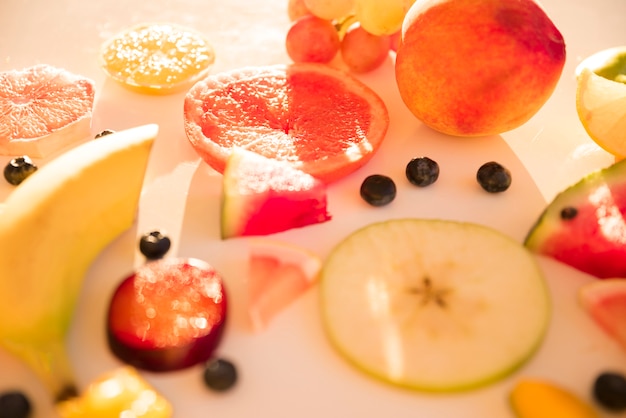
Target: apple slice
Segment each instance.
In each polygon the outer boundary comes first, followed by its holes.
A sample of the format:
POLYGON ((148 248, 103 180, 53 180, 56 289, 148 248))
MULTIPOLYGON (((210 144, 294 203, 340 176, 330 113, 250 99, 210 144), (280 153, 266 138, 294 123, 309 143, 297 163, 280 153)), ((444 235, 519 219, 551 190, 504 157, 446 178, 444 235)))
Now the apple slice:
POLYGON ((266 328, 271 320, 311 287, 317 280, 322 264, 321 258, 314 253, 306 249, 278 241, 259 238, 249 240, 249 272, 248 295, 249 301, 248 314, 254 331, 260 331, 266 328))
POLYGON ((551 305, 546 283, 535 259, 522 245, 492 229, 475 224, 435 220, 401 219, 372 224, 353 233, 334 248, 323 267, 320 279, 321 306, 323 321, 328 337, 339 352, 358 368, 376 377, 397 385, 427 391, 456 391, 480 386, 504 377, 524 364, 540 346, 549 324, 551 305))
POLYGON ((626 279, 622 278, 610 278, 588 282, 581 287, 578 294, 580 304, 596 323, 610 336, 617 341, 626 351, 626 279))
POLYGON ((126 363, 140 369, 155 371, 169 371, 183 369, 208 360, 221 339, 226 319, 227 307, 226 293, 220 276, 213 267, 201 260, 190 258, 168 258, 160 260, 148 262, 122 281, 114 293, 109 306, 107 325, 108 342, 113 354, 126 363))

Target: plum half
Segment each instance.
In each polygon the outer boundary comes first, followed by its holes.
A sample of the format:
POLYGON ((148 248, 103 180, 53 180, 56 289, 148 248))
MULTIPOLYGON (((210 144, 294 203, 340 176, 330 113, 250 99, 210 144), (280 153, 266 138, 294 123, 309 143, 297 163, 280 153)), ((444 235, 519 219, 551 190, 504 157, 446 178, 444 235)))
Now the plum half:
POLYGON ((180 370, 208 360, 221 340, 227 315, 227 297, 221 276, 212 266, 202 260, 190 258, 169 258, 146 263, 122 281, 115 291, 110 302, 107 318, 107 336, 109 346, 114 355, 124 362, 140 369, 158 372, 180 370))

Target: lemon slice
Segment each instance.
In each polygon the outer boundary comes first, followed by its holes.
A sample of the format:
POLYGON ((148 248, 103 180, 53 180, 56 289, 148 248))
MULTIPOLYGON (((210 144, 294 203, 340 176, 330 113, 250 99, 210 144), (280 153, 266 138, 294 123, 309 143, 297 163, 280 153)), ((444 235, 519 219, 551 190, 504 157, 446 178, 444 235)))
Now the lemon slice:
POLYGON ((131 28, 122 32, 105 42, 101 50, 102 67, 111 78, 132 89, 144 93, 169 94, 184 90, 206 75, 215 59, 213 47, 200 33, 175 25, 163 23, 145 23, 131 28))
POLYGON ((583 60, 576 70, 577 83, 576 106, 579 118, 588 134, 599 146, 620 159, 626 156, 626 45, 601 51, 583 60))

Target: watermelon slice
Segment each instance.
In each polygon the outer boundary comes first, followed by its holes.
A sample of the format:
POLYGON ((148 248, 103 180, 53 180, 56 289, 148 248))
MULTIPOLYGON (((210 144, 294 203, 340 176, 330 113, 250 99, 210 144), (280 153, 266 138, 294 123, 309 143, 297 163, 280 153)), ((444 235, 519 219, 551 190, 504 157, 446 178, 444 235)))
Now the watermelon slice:
POLYGON ((226 164, 223 179, 221 218, 221 235, 224 239, 233 237, 255 235, 265 235, 327 221, 331 218, 326 207, 326 187, 324 183, 312 176, 294 167, 290 163, 265 157, 250 151, 238 148, 233 151, 226 164))
POLYGON ((593 319, 607 334, 613 338, 626 350, 626 279, 612 278, 589 282, 581 287, 578 294, 580 304, 590 315, 593 319))
POLYGON ((250 245, 248 297, 248 312, 252 327, 255 332, 265 329, 273 318, 281 312, 313 285, 317 280, 322 264, 320 257, 308 250, 281 242, 257 238, 249 241, 250 245))
POLYGON ((532 251, 552 258, 599 278, 626 277, 626 159, 588 175, 556 196, 542 214, 527 236, 524 244, 532 251))

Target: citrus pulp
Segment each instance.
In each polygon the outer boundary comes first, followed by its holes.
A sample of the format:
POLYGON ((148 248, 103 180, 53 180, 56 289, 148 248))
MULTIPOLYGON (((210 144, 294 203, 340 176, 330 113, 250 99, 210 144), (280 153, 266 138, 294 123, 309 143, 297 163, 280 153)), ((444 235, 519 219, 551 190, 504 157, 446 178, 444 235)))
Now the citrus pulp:
POLYGON ((60 149, 69 143, 83 139, 89 135, 95 90, 93 81, 82 76, 73 74, 65 70, 46 65, 38 65, 21 70, 6 71, 0 74, 0 155, 27 155, 34 158, 43 157, 60 149))
POLYGON ((287 66, 250 67, 210 76, 196 83, 187 94, 184 106, 185 129, 189 140, 200 156, 217 171, 222 173, 233 147, 241 147, 266 157, 289 162, 299 169, 325 182, 334 181, 358 169, 372 157, 383 141, 389 124, 389 116, 384 102, 373 90, 348 74, 321 64, 295 64, 287 66))
POLYGON ((213 48, 201 34, 189 29, 170 24, 146 23, 131 28, 116 35, 104 44, 101 51, 102 68, 113 79, 125 86, 140 92, 168 94, 183 90, 205 75, 214 61, 215 57, 213 48))

